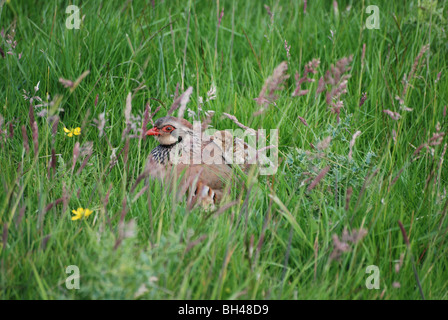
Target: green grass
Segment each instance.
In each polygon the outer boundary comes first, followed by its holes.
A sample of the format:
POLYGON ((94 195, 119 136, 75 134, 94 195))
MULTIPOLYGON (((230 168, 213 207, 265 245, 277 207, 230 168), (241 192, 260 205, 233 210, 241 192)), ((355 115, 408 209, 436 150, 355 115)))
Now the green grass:
MULTIPOLYGON (((337 13, 330 1, 309 1, 305 15, 302 1, 266 1, 274 14, 273 24, 261 1, 218 1, 182 1, 176 0, 152 1, 82 1, 83 22, 79 31, 66 29, 66 1, 11 1, 0 6, 0 27, 9 35, 15 23, 17 45, 13 54, 0 59, 0 225, 0 298, 6 299, 421 299, 416 274, 426 299, 448 299, 446 164, 442 162, 445 141, 413 157, 416 148, 429 140, 438 128, 445 133, 448 119, 442 114, 448 99, 446 2, 430 6, 428 1, 380 2, 380 29, 365 29, 367 1, 339 1, 337 13), (238 203, 218 216, 196 208, 189 212, 185 202, 177 204, 158 181, 147 181, 147 190, 135 200, 144 183, 131 191, 149 153, 156 145, 154 139, 130 139, 128 159, 123 151, 127 140, 122 138, 127 93, 132 92, 132 114, 142 116, 147 102, 163 116, 169 108, 178 82, 181 91, 193 86, 194 90, 188 107, 197 112, 198 101, 215 83, 218 99, 203 103, 203 109, 216 111, 212 124, 216 129, 236 128, 235 124, 221 115, 225 112, 235 115, 241 122, 253 128, 279 129, 279 168, 275 176, 248 175, 244 189, 233 190, 231 199, 238 203), (353 60, 339 123, 325 103, 325 94, 315 95, 318 79, 339 59, 352 55, 353 60), (259 117, 252 116, 259 108, 255 101, 266 80, 280 62, 287 61, 289 77, 275 104, 259 117), (59 96, 59 103, 48 107, 49 114, 61 117, 55 136, 47 117, 37 117, 40 108, 34 109, 38 128, 38 153, 34 154, 28 102, 23 97, 23 90, 33 94, 36 83, 41 82, 37 94, 47 103, 59 96), (294 74, 314 58, 321 58, 315 82, 303 84, 311 93, 293 98, 294 74), (345 227, 350 231, 366 228, 368 234, 337 260, 329 259, 334 248, 333 235, 341 237, 345 227), (421 48, 429 43, 431 48, 423 54, 403 100, 411 112, 402 111, 395 97, 403 92, 403 76, 409 76, 421 48), (93 142, 93 153, 86 167, 78 174, 83 158, 78 159, 72 172, 73 150, 77 141, 82 145, 93 142), (366 267, 374 264, 380 269, 380 290, 366 289, 366 267), (80 290, 68 290, 65 285, 68 265, 80 267, 80 290), (73 92, 63 87, 58 78, 75 80, 87 69, 90 73, 73 92), (71 210, 80 207, 94 210, 87 220, 71 221, 71 210), (331 135, 331 145, 318 157, 309 156, 318 142, 331 135), (93 119, 106 112, 105 136, 100 137, 93 119), (306 188, 324 167, 330 166, 329 172, 311 191, 306 188), (82 134, 69 139, 62 127, 82 127, 82 134), (350 140, 357 130, 362 132, 353 147, 353 160, 348 158, 350 140), (26 128, 31 151, 25 151, 21 128, 26 128), (384 113, 385 108, 402 114, 397 122, 384 113), (407 247, 398 222, 402 221, 411 245, 407 247), (56 155, 55 171, 48 170, 53 147, 56 155), (217 16, 223 7, 224 16, 217 32, 217 16), (110 170, 112 152, 118 155, 117 164, 110 170), (347 190, 351 187, 354 191, 346 209, 347 190), (364 91, 368 98, 360 108, 358 104, 364 91), (394 269, 403 254, 403 263, 398 273, 394 269), (289 59, 284 46, 285 39, 291 47, 289 59), (361 61, 363 43, 366 47, 364 65, 361 61), (123 228, 133 231, 123 238, 123 228), (298 117, 305 118, 309 126, 304 126, 298 117), (68 202, 59 201, 47 210, 66 194, 68 202), (109 202, 103 204, 109 190, 109 202)), ((9 52, 8 38, 0 38, 0 47, 9 52)))

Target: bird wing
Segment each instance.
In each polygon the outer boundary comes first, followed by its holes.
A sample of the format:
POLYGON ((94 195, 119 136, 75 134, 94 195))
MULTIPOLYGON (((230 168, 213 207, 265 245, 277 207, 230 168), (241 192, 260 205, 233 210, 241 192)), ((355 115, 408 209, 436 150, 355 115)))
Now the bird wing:
POLYGON ((211 140, 209 144, 212 144, 214 148, 218 150, 221 154, 226 164, 229 164, 230 166, 237 165, 241 165, 243 170, 247 172, 250 164, 256 164, 256 149, 247 144, 243 139, 233 136, 230 132, 226 131, 217 131, 211 137, 210 135, 211 140))

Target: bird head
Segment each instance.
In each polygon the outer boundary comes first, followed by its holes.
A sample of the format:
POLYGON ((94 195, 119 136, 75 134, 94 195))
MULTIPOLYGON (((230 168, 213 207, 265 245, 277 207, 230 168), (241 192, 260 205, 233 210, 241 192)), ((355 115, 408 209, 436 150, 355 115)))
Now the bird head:
POLYGON ((186 136, 192 132, 192 126, 190 122, 184 119, 167 116, 157 119, 154 124, 154 127, 146 132, 146 135, 150 135, 155 137, 155 139, 159 141, 161 145, 172 145, 181 142, 186 136))

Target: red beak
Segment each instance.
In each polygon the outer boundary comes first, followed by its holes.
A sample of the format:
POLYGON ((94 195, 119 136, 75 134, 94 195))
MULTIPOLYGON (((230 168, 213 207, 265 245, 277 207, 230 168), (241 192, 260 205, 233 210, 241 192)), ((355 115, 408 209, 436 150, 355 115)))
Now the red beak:
POLYGON ((146 135, 153 136, 157 136, 161 134, 158 129, 159 128, 155 127, 151 129, 146 132, 146 135))

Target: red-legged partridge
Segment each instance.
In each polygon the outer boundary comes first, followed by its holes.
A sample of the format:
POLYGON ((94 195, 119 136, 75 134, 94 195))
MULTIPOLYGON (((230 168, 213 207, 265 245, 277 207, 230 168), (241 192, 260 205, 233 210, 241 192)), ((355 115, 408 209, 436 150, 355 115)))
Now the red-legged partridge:
POLYGON ((254 149, 250 147, 242 140, 234 137, 228 131, 218 131, 212 135, 204 137, 201 129, 194 130, 193 125, 187 120, 170 116, 166 116, 155 121, 153 128, 147 131, 147 135, 153 136, 161 143, 153 149, 148 157, 145 169, 151 176, 170 183, 182 176, 178 191, 178 196, 182 196, 186 193, 192 203, 199 202, 204 208, 213 209, 221 200, 225 187, 230 184, 233 176, 232 166, 236 163, 246 172, 249 167, 250 157, 255 156, 254 149))

